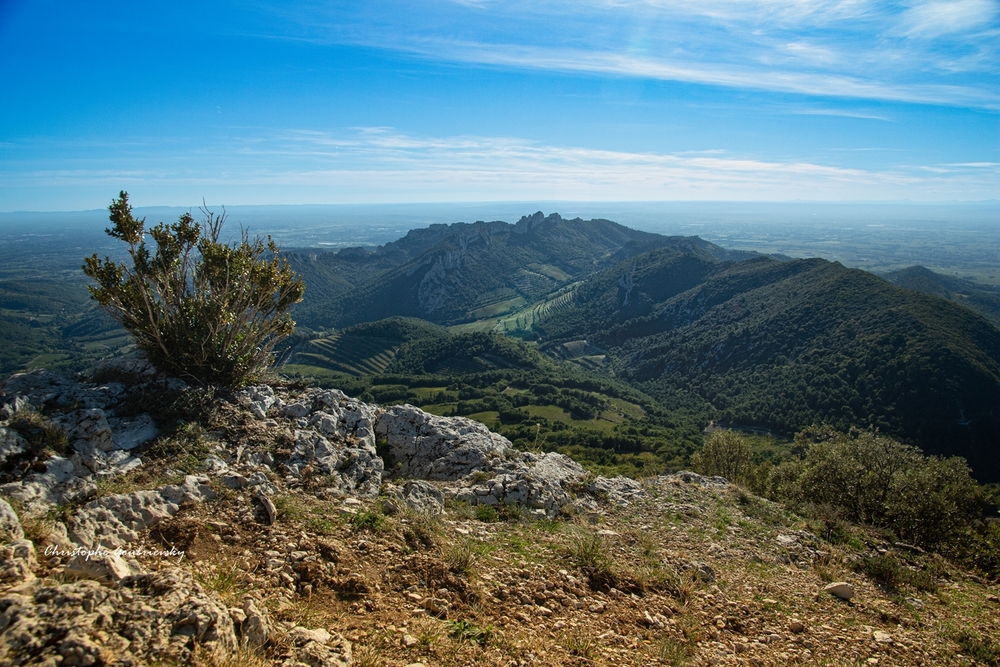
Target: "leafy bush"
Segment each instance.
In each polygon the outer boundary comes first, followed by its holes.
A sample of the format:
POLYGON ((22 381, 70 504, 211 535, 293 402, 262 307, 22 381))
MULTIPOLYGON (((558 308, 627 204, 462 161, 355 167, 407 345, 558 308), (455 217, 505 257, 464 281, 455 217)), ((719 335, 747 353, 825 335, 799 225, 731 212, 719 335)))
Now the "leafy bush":
POLYGON ((916 448, 901 443, 874 430, 840 433, 827 426, 811 428, 796 435, 796 444, 808 448, 802 461, 782 464, 772 470, 769 488, 773 496, 808 513, 810 509, 822 508, 820 519, 836 518, 831 524, 842 519, 890 530, 903 540, 926 547, 954 551, 981 519, 982 490, 972 478, 964 458, 926 457, 916 448))
POLYGON ((898 591, 904 584, 925 592, 937 592, 938 584, 932 572, 920 569, 912 570, 897 558, 887 554, 879 554, 872 556, 864 556, 852 565, 852 569, 865 574, 891 591, 898 591))
POLYGON ((805 440, 812 440, 806 458, 807 468, 799 480, 805 497, 816 503, 836 504, 846 509, 847 519, 874 525, 884 523, 887 517, 889 497, 896 489, 898 475, 915 467, 921 460, 920 451, 873 431, 852 431, 849 435, 840 434, 827 426, 796 434, 796 445, 805 440))
POLYGON ((152 250, 146 243, 145 219, 135 219, 125 191, 109 207, 112 227, 105 232, 127 244, 132 267, 93 255, 85 259, 83 271, 99 284, 88 288, 93 298, 134 336, 136 343, 158 369, 204 385, 219 385, 234 389, 250 383, 271 363, 274 345, 293 331, 294 323, 287 311, 302 298, 304 284, 278 255, 279 250, 270 237, 250 239, 244 230, 240 242, 232 245, 219 241, 226 214, 218 216, 203 208, 206 220, 200 225, 186 212, 172 226, 161 222, 148 231, 156 247, 152 250))
POLYGON ((350 523, 355 530, 368 530, 374 532, 381 530, 385 523, 385 517, 381 514, 371 511, 363 511, 350 517, 350 523))
POLYGON ((731 481, 742 481, 750 472, 752 465, 752 457, 751 448, 748 440, 735 431, 718 431, 710 434, 706 440, 702 451, 692 456, 692 464, 700 474, 715 476, 721 476, 731 481))

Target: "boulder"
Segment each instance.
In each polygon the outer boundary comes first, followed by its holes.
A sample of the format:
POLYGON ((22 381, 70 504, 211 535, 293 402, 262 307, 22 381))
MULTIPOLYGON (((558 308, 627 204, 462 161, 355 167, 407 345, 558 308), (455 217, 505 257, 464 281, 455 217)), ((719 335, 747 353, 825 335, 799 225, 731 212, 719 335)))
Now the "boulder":
POLYGON ((855 590, 853 586, 846 582, 834 582, 825 586, 823 590, 828 593, 844 600, 849 600, 855 596, 855 590))
POLYGON ((595 478, 587 484, 586 488, 589 493, 600 498, 606 498, 609 502, 620 505, 627 504, 642 494, 643 490, 642 484, 633 479, 620 476, 613 478, 600 476, 595 478))
POLYGON ((504 437, 491 432, 485 425, 462 417, 438 417, 410 405, 388 407, 379 417, 376 426, 376 433, 386 441, 387 463, 395 476, 444 481, 453 481, 477 471, 493 470, 494 462, 503 458, 506 453, 513 450, 511 443, 504 437))
POLYGON ((143 413, 135 417, 129 418, 110 418, 108 421, 112 431, 113 449, 118 450, 130 450, 155 438, 160 434, 152 418, 147 414, 143 413))
POLYGON ((441 490, 426 481, 420 480, 407 480, 402 487, 391 484, 385 484, 384 493, 388 498, 397 500, 409 506, 413 511, 435 515, 442 514, 444 507, 444 496, 441 490))

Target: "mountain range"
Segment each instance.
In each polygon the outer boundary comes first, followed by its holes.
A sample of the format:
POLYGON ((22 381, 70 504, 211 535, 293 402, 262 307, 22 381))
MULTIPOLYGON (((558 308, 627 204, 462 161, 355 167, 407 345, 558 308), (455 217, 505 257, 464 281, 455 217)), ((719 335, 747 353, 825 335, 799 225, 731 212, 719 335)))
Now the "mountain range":
MULTIPOLYGON (((503 333, 526 339, 550 356, 616 377, 671 406, 695 407, 701 421, 789 433, 822 421, 840 428, 876 428, 922 447, 928 454, 964 455, 982 480, 1000 478, 1000 330, 961 298, 932 272, 917 268, 883 278, 820 259, 795 260, 725 249, 696 237, 668 237, 632 230, 607 220, 573 220, 537 213, 512 224, 494 221, 431 226, 371 251, 359 248, 332 253, 291 252, 289 258, 308 284, 306 299, 294 314, 299 323, 318 331, 401 315, 455 328, 503 333), (924 289, 909 289, 922 275, 924 289), (927 285, 950 291, 939 296, 927 285)), ((408 368, 421 367, 409 349, 408 368)), ((988 290, 979 290, 980 301, 988 303, 988 290)))

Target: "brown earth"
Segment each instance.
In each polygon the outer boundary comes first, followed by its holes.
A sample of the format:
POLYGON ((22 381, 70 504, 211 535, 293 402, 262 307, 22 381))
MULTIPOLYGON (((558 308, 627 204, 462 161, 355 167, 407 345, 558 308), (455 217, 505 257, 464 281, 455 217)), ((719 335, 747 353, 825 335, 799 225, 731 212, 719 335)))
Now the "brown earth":
MULTIPOLYGON (((250 595, 268 612, 274 629, 268 647, 239 655, 240 664, 276 664, 287 657, 284 635, 294 627, 323 628, 342 634, 353 643, 355 665, 656 665, 997 665, 995 637, 1000 637, 1000 605, 996 586, 963 574, 941 558, 878 542, 856 529, 847 544, 834 545, 814 537, 806 523, 775 505, 731 487, 708 487, 667 477, 648 480, 646 496, 628 506, 606 508, 598 513, 555 520, 530 518, 515 509, 499 514, 458 505, 439 517, 402 512, 384 517, 379 502, 323 501, 292 489, 276 498, 279 519, 270 526, 254 499, 229 490, 214 501, 186 509, 148 534, 150 544, 172 545, 188 553, 181 567, 190 568, 203 588, 217 594, 233 608, 250 595), (923 591, 906 584, 890 587, 857 573, 850 563, 880 555, 910 572, 927 573, 923 591), (821 590, 830 581, 850 581, 857 595, 847 602, 821 590)), ((172 561, 142 563, 152 569, 176 566, 172 561)), ((205 664, 227 662, 218 657, 201 656, 205 664)))

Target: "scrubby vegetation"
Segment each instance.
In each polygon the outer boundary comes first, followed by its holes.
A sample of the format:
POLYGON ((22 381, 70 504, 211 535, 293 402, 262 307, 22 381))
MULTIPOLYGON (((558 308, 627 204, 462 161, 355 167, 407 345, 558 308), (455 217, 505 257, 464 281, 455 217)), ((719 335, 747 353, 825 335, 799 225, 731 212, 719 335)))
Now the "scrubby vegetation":
MULTIPOLYGON (((998 509, 989 502, 988 491, 973 479, 966 461, 959 457, 924 456, 919 450, 873 430, 854 430, 844 434, 828 426, 814 426, 797 434, 791 447, 778 465, 753 454, 753 439, 733 431, 710 435, 703 450, 692 458, 697 469, 706 474, 730 474, 730 478, 765 496, 778 501, 819 523, 820 533, 833 540, 846 539, 848 523, 877 528, 892 540, 943 553, 995 575, 1000 575, 1000 526, 988 517, 998 509)), ((864 571, 889 583, 911 575, 894 569, 887 560, 860 564, 864 571)))
POLYGON ((88 288, 95 301, 128 330, 153 364, 166 372, 203 384, 237 388, 254 380, 272 362, 272 349, 279 340, 292 332, 294 325, 288 310, 303 297, 304 285, 284 261, 277 259, 278 248, 271 238, 250 240, 245 230, 239 243, 231 245, 220 240, 225 214, 216 216, 205 208, 206 222, 197 224, 187 212, 174 225, 160 223, 148 231, 156 247, 152 250, 146 243, 145 219, 135 219, 124 190, 109 208, 112 225, 107 234, 126 243, 132 266, 93 255, 85 259, 84 272, 98 283, 88 288))

